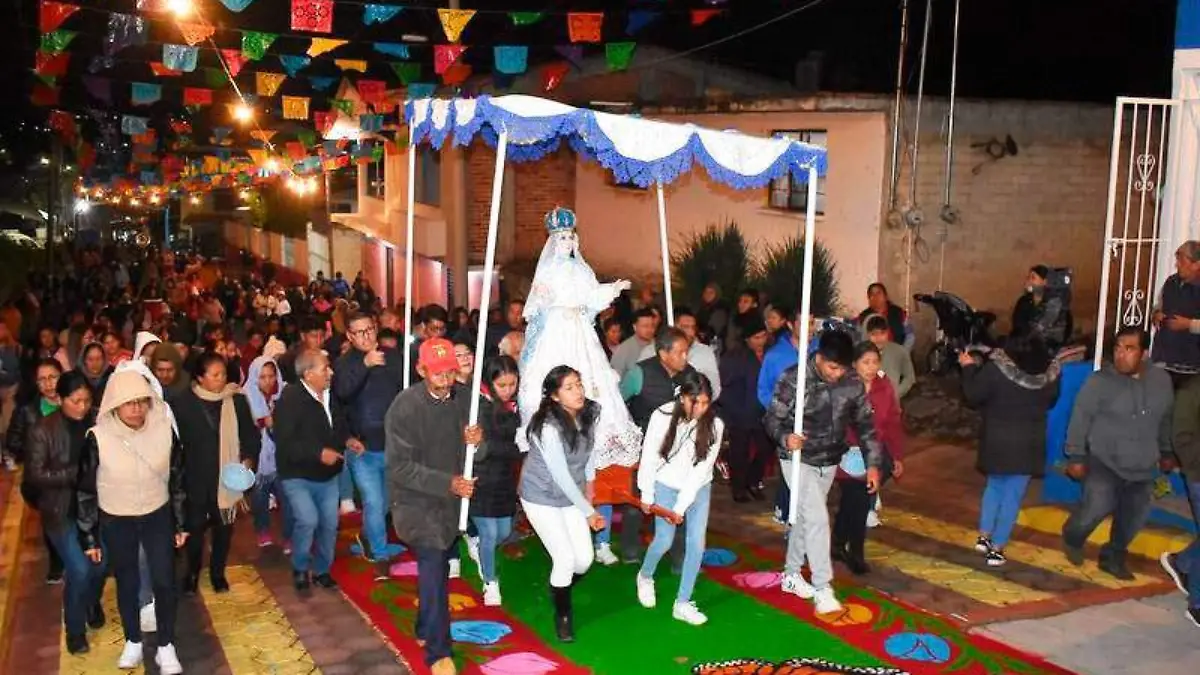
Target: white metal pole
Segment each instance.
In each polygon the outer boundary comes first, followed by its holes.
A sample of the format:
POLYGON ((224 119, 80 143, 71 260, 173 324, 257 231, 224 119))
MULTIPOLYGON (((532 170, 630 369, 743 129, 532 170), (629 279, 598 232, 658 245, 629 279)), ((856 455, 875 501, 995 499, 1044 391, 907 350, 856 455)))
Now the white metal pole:
MULTIPOLYGON (((476 345, 475 354, 483 356, 485 347, 490 296, 493 280, 504 169, 508 139, 507 130, 501 130, 497 145, 486 248, 483 281, 480 297, 480 305, 479 310, 481 319, 477 328, 476 345)), ((473 371, 470 394, 469 425, 476 425, 479 414, 479 394, 482 382, 482 363, 478 361, 473 371)), ((473 445, 468 445, 463 473, 463 477, 469 480, 473 475, 473 463, 477 448, 473 445)), ((463 498, 459 520, 459 530, 465 532, 468 526, 469 498, 463 498)))
POLYGON ((674 326, 674 312, 672 282, 670 272, 670 262, 667 225, 663 184, 660 180, 656 186, 660 241, 660 246, 664 284, 664 294, 666 305, 666 318, 669 326, 674 326))
POLYGON ((1121 134, 1123 119, 1123 100, 1118 98, 1115 108, 1110 161, 1110 168, 1106 215, 1106 226, 1103 244, 1099 301, 1093 364, 1094 370, 1099 370, 1102 363, 1104 342, 1107 336, 1106 327, 1112 257, 1112 251, 1115 221, 1116 185, 1119 172, 1121 134))
POLYGON ((404 389, 410 385, 412 366, 412 350, 411 339, 414 314, 413 307, 413 287, 415 256, 414 247, 416 151, 414 124, 410 121, 410 139, 407 151, 407 171, 406 243, 404 333, 402 345, 404 366, 403 381, 404 389))
MULTIPOLYGON (((803 422, 806 400, 807 355, 810 336, 812 279, 815 236, 815 223, 818 175, 815 168, 809 168, 808 173, 808 197, 804 228, 804 257, 802 274, 800 315, 801 319, 799 327, 797 381, 793 433, 803 436, 803 422)), ((799 501, 800 461, 801 452, 791 454, 791 466, 790 495, 788 522, 793 526, 796 521, 799 501)))

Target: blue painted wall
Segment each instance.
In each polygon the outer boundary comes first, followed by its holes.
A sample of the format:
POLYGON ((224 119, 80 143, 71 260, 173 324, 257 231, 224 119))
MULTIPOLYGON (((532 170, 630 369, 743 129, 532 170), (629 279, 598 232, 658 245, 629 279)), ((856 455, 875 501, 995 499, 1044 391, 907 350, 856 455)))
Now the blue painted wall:
POLYGON ((1200 0, 1178 0, 1175 45, 1175 50, 1200 48, 1200 0))

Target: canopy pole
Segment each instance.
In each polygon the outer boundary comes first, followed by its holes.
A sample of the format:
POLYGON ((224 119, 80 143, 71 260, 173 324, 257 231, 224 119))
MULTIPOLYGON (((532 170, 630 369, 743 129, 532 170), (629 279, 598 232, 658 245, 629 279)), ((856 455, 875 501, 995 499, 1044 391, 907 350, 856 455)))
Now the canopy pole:
POLYGON ((656 187, 662 267, 664 282, 664 294, 666 306, 666 318, 668 326, 675 326, 674 314, 673 293, 670 270, 670 261, 664 191, 662 182, 658 181, 656 187))
MULTIPOLYGON (((797 381, 793 433, 803 437, 803 423, 806 400, 807 357, 810 337, 811 313, 811 299, 818 175, 815 168, 808 168, 807 203, 804 228, 804 257, 802 275, 800 315, 801 319, 799 327, 797 381)), ((788 522, 793 526, 796 522, 800 490, 801 451, 791 454, 790 496, 788 522)))
MULTIPOLYGON (((483 281, 480 296, 480 319, 477 331, 475 351, 478 360, 484 353, 488 324, 486 319, 489 311, 490 292, 492 287, 497 243, 501 196, 508 139, 507 130, 502 130, 499 134, 497 145, 486 247, 483 281)), ((481 361, 477 361, 476 366, 473 370, 472 383, 470 392, 469 426, 477 424, 479 413, 479 393, 481 389, 483 368, 481 361)), ((468 445, 462 476, 468 480, 473 477, 473 462, 477 449, 476 445, 468 445)), ((467 531, 470 499, 463 497, 459 517, 459 529, 463 532, 467 531)))
POLYGON ((407 170, 406 243, 404 331, 402 345, 404 370, 402 379, 404 388, 409 388, 412 369, 412 325, 414 316, 413 307, 413 287, 415 256, 414 250, 415 190, 416 155, 417 149, 415 141, 415 127, 410 121, 410 138, 407 155, 407 170))

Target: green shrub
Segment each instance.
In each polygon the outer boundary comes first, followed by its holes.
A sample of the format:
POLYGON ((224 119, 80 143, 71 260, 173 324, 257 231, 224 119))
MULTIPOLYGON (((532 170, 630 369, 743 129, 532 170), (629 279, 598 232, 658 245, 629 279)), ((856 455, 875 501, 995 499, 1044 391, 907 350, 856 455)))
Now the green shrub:
MULTIPOLYGON (((791 310, 799 308, 804 256, 804 242, 795 236, 776 245, 768 246, 753 270, 752 283, 759 291, 765 293, 770 303, 775 306, 781 306, 791 310)), ((829 252, 820 242, 815 242, 812 282, 811 309, 814 316, 828 317, 833 315, 839 304, 839 292, 836 280, 836 264, 829 252)))
POLYGON ((672 256, 672 281, 675 297, 679 299, 679 303, 699 307, 704 287, 713 282, 720 287, 725 298, 731 298, 747 285, 751 264, 749 247, 743 234, 735 222, 729 221, 721 225, 710 224, 703 232, 693 234, 672 256))

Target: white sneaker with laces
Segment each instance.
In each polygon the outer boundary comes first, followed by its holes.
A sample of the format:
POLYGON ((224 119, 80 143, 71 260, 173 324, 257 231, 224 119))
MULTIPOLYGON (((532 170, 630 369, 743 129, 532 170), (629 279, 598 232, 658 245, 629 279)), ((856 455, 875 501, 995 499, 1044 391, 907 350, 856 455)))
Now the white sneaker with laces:
POLYGON ((139 610, 139 618, 140 628, 143 633, 156 633, 157 629, 155 603, 153 601, 139 610))
POLYGON ((695 626, 702 625, 707 622, 708 617, 699 610, 694 602, 675 602, 672 614, 673 618, 695 626))
POLYGON ((793 594, 802 599, 812 599, 816 590, 798 574, 785 574, 782 579, 781 584, 781 590, 785 593, 793 594))
POLYGON ((354 513, 358 510, 353 500, 354 499, 344 499, 340 501, 339 512, 340 515, 345 515, 354 513))
POLYGON ((457 559, 451 559, 449 562, 449 579, 455 579, 461 577, 461 561, 457 559))
POLYGON ((136 668, 143 663, 143 644, 140 642, 134 642, 126 641, 123 649, 118 661, 117 668, 128 670, 136 668))
POLYGON ((184 671, 179 661, 173 644, 168 644, 159 646, 156 651, 155 661, 159 668, 159 672, 165 675, 179 675, 184 671))
POLYGON ((832 588, 827 587, 814 592, 814 601, 815 607, 814 611, 818 614, 826 614, 838 612, 842 610, 843 606, 837 599, 832 588))
POLYGON ((656 594, 655 583, 653 579, 644 577, 639 572, 636 576, 636 591, 638 600, 641 605, 646 608, 654 608, 656 605, 656 594))
POLYGON ((866 520, 866 526, 869 528, 875 528, 880 526, 882 522, 878 515, 876 511, 869 511, 866 520))
POLYGON ((595 560, 602 565, 607 566, 611 566, 616 564, 620 561, 617 556, 612 552, 610 543, 600 543, 595 548, 595 560))
POLYGON ((498 581, 493 581, 484 584, 483 589, 483 605, 493 607, 501 606, 502 602, 502 598, 498 581))

